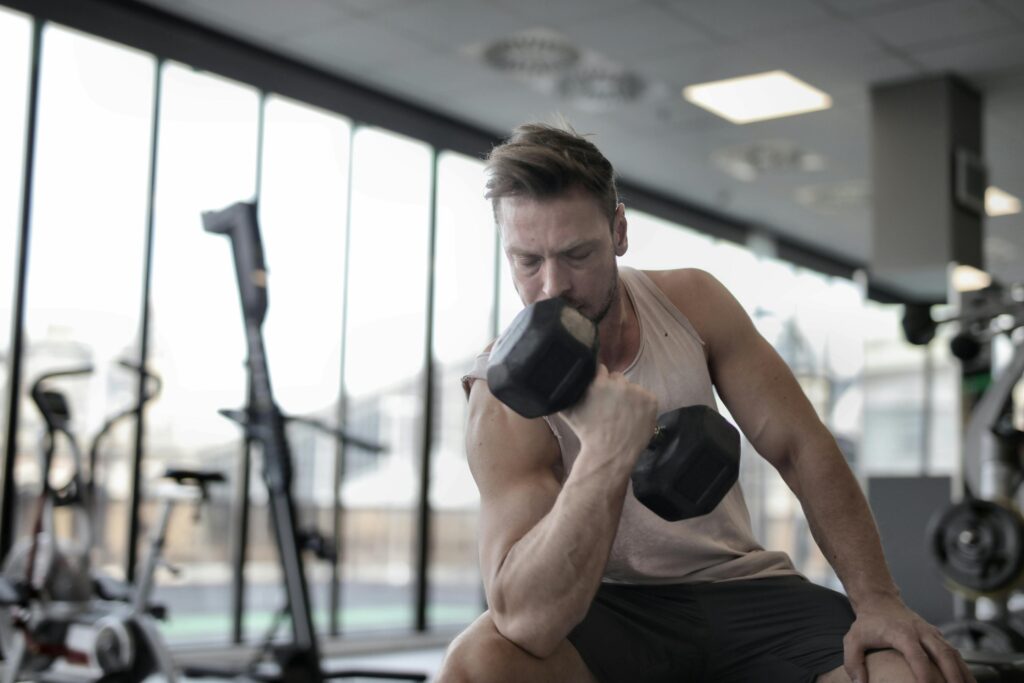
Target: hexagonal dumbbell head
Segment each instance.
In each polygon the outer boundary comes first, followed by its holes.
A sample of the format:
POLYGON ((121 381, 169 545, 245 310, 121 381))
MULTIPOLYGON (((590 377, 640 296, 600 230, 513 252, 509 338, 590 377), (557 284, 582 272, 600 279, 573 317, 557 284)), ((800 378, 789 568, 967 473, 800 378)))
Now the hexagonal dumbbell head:
POLYGON ((580 399, 596 373, 597 345, 597 330, 593 322, 559 298, 535 302, 519 313, 492 348, 487 371, 487 381, 492 394, 527 419, 552 414, 573 404, 580 399))
POLYGON ((713 510, 738 479, 740 445, 738 431, 713 409, 704 405, 694 405, 668 412, 658 418, 658 431, 648 447, 640 456, 632 474, 634 494, 643 504, 667 521, 677 521, 706 514, 713 510))

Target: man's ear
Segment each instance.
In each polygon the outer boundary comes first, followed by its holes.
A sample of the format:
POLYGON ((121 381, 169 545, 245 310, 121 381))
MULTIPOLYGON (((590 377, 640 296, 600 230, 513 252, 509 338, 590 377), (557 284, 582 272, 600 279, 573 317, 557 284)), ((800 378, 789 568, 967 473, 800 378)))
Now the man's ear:
POLYGON ((616 256, 623 256, 626 252, 628 248, 627 222, 624 204, 619 203, 616 208, 613 220, 612 233, 614 247, 616 256))

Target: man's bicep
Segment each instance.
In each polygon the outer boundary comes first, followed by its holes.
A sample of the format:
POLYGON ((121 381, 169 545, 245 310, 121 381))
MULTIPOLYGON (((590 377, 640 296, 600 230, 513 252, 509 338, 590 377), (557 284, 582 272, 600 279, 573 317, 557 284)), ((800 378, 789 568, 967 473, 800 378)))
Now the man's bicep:
POLYGON ((702 322, 702 331, 708 344, 709 368, 714 384, 730 413, 754 448, 781 471, 786 468, 799 440, 822 426, 820 420, 789 367, 778 353, 759 332, 741 305, 722 284, 705 273, 703 287, 706 293, 704 310, 711 311, 702 322))
POLYGON ((810 428, 818 428, 821 423, 789 367, 770 344, 759 335, 747 344, 735 346, 733 354, 716 359, 713 376, 720 395, 729 411, 755 450, 781 470, 785 467, 801 437, 810 428))
POLYGON ((554 435, 542 420, 528 420, 517 415, 494 399, 484 381, 475 381, 471 389, 466 435, 467 453, 472 474, 480 492, 480 524, 479 537, 481 568, 485 584, 488 588, 512 546, 530 531, 551 509, 562 487, 554 471, 561 456, 554 435))

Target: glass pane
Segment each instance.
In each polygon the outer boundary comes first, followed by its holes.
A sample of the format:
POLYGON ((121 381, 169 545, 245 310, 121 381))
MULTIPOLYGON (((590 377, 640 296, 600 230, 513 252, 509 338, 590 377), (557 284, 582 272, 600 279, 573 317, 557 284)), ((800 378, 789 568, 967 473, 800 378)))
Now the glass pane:
POLYGON ((714 240, 693 230, 643 212, 627 208, 627 231, 629 246, 625 255, 619 259, 620 266, 628 266, 643 270, 661 270, 691 267, 707 269, 709 256, 714 247, 714 240))
MULTIPOLYGON (((94 369, 90 375, 54 382, 53 387, 67 394, 74 434, 85 454, 106 419, 134 404, 137 378, 116 364, 120 360, 137 361, 145 240, 154 75, 154 60, 147 55, 48 23, 43 34, 25 333, 25 387, 42 373, 90 364, 94 369)), ((100 444, 95 473, 89 473, 86 461, 77 465, 97 483, 93 511, 94 560, 105 573, 124 577, 131 464, 134 451, 134 421, 125 418, 100 444)), ((17 478, 21 485, 38 485, 40 474, 36 439, 42 424, 37 408, 26 399, 23 405, 17 478)), ((64 449, 50 471, 53 483, 67 481, 76 465, 70 451, 64 449)))
MULTIPOLYGON (((348 120, 287 99, 273 96, 266 98, 260 214, 269 278, 268 290, 270 306, 264 327, 269 365, 276 399, 284 413, 312 418, 337 427, 341 381, 341 345, 343 328, 345 231, 347 217, 350 126, 348 120)), ((303 528, 316 528, 327 539, 331 539, 337 445, 334 438, 305 424, 295 423, 288 430, 294 465, 292 491, 303 528)), ((284 604, 282 577, 267 516, 265 488, 261 483, 255 486, 252 511, 256 522, 251 526, 247 632, 262 633, 272 612, 284 604)), ((304 557, 314 613, 325 631, 332 567, 308 554, 304 557)))
POLYGON ((382 456, 348 448, 341 501, 345 507, 343 557, 344 581, 342 627, 347 631, 406 628, 412 624, 414 515, 422 440, 423 366, 425 342, 432 153, 427 145, 377 129, 360 127, 354 137, 346 350, 344 375, 347 398, 347 429, 365 438, 387 446, 382 456))
POLYGON ((924 441, 926 377, 926 348, 906 343, 901 326, 902 306, 868 302, 863 319, 866 344, 864 382, 864 431, 860 457, 861 474, 913 474, 920 473, 927 458, 923 450, 924 441))
MULTIPOLYGON (((163 74, 158 155, 150 351, 150 366, 164 378, 164 392, 148 413, 146 481, 154 481, 167 465, 222 470, 231 483, 213 488, 211 501, 198 523, 192 519, 190 506, 178 506, 169 528, 166 556, 183 570, 177 578, 160 573, 156 598, 171 606, 170 620, 164 628, 171 642, 226 642, 230 628, 230 600, 232 533, 230 522, 234 478, 243 449, 239 428, 217 413, 219 408, 241 408, 245 402, 246 380, 243 362, 246 356, 234 267, 227 239, 204 233, 199 213, 254 197, 256 172, 258 96, 254 89, 176 64, 166 64, 163 74)), ((153 520, 155 499, 146 495, 146 520, 153 520)), ((254 474, 253 494, 263 491, 262 484, 254 474)), ((256 532, 261 520, 254 519, 251 528, 256 532)))
POLYGON ((474 359, 491 340, 494 300, 496 232, 489 202, 483 198, 483 162, 446 152, 439 159, 435 274, 434 349, 436 381, 431 501, 433 512, 429 610, 431 626, 466 625, 480 613, 482 604, 477 552, 477 518, 479 495, 466 461, 464 437, 467 400, 459 379, 471 369, 474 359))
MULTIPOLYGON (((0 415, 6 420, 7 410, 8 382, 7 371, 13 301, 17 272, 17 249, 20 224, 26 119, 31 56, 32 24, 26 16, 0 7, 0 89, 5 95, 0 101, 0 275, 0 370, 0 415)), ((0 439, 1 448, 6 439, 0 439)))

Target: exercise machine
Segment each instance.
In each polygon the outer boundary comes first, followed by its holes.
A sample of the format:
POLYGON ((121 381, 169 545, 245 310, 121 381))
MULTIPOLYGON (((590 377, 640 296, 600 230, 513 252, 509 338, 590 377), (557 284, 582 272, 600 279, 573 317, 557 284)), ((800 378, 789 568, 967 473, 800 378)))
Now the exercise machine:
MULTIPOLYGON (((262 475, 269 494, 269 512, 285 585, 286 607, 291 626, 291 640, 274 646, 270 637, 265 640, 266 659, 258 659, 241 671, 209 667, 185 667, 186 675, 238 678, 286 683, 320 683, 324 680, 355 677, 415 681, 426 681, 426 674, 412 672, 353 670, 326 671, 322 666, 318 641, 312 618, 302 552, 311 534, 300 532, 291 490, 292 476, 292 457, 284 428, 289 418, 280 411, 273 396, 262 331, 268 306, 267 277, 255 203, 239 202, 219 211, 203 213, 203 228, 208 232, 227 236, 231 242, 244 323, 247 348, 246 364, 248 381, 247 404, 243 411, 220 411, 241 426, 247 438, 260 445, 262 454, 262 475)), ((379 451, 380 447, 331 428, 332 433, 343 442, 372 451, 379 451)))
POLYGON ((951 341, 951 352, 961 361, 966 421, 963 438, 961 491, 959 499, 934 514, 926 538, 932 559, 954 596, 955 619, 939 626, 947 640, 965 652, 969 662, 992 658, 1004 668, 1004 680, 1017 680, 1024 662, 1024 616, 1010 609, 1010 601, 1024 581, 1024 518, 1021 514, 1021 484, 1024 480, 1024 435, 1013 423, 1013 392, 1024 373, 1024 284, 1006 288, 997 284, 980 291, 961 293, 957 315, 934 321, 927 307, 908 305, 903 320, 905 336, 913 344, 929 344, 938 326, 956 322, 960 328, 951 341), (992 342, 1004 334, 1012 342, 1012 356, 994 376, 992 370, 992 342), (977 605, 984 598, 990 612, 979 617, 977 605))
MULTIPOLYGON (((93 573, 90 558, 93 545, 93 484, 100 445, 115 423, 135 413, 159 392, 159 380, 137 366, 121 364, 153 380, 138 403, 108 419, 92 442, 89 471, 85 469, 82 453, 71 427, 71 410, 64 394, 50 387, 52 379, 88 375, 93 369, 87 366, 44 374, 32 384, 30 396, 43 417, 45 428, 40 449, 41 490, 36 502, 30 535, 14 546, 4 563, 0 586, 0 642, 6 659, 2 683, 24 680, 101 681, 105 683, 137 683, 158 672, 170 683, 177 680, 171 657, 156 622, 166 611, 150 604, 152 573, 157 566, 162 540, 151 548, 139 589, 93 573), (52 484, 53 464, 59 437, 63 437, 71 456, 71 476, 60 486, 52 484), (73 531, 70 538, 59 538, 54 518, 58 508, 71 514, 73 531)), ((167 527, 164 519, 161 536, 167 527)))

